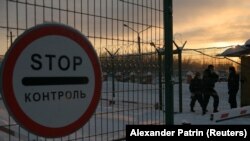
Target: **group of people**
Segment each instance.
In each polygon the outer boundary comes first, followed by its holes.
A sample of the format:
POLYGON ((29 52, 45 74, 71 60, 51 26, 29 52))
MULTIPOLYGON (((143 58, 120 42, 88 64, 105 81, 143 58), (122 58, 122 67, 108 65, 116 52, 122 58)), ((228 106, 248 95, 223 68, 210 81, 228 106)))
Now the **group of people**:
MULTIPOLYGON (((213 97, 213 112, 218 112, 219 101, 219 97, 215 89, 214 90, 215 84, 219 78, 218 74, 215 73, 213 65, 208 65, 208 67, 204 70, 203 75, 203 77, 201 77, 201 73, 197 72, 196 72, 194 77, 191 81, 189 87, 191 93, 191 97, 190 108, 191 112, 195 112, 194 108, 196 100, 199 103, 202 109, 202 114, 205 115, 208 110, 207 111, 207 106, 209 102, 210 97, 213 97)), ((231 108, 236 108, 237 106, 236 96, 239 88, 239 76, 236 72, 235 68, 232 65, 229 69, 228 85, 229 103, 231 108)))

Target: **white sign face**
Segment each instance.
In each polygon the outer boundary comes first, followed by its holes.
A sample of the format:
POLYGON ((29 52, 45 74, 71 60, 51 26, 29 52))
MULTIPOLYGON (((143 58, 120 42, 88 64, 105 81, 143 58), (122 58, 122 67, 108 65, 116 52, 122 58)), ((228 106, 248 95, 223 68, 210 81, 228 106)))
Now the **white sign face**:
POLYGON ((59 24, 45 24, 33 28, 27 31, 16 40, 6 56, 4 62, 2 69, 2 91, 6 106, 15 119, 26 129, 38 135, 46 137, 59 137, 67 135, 75 131, 84 125, 89 119, 97 106, 100 97, 102 80, 101 79, 101 70, 97 55, 89 41, 81 34, 70 27, 59 24))

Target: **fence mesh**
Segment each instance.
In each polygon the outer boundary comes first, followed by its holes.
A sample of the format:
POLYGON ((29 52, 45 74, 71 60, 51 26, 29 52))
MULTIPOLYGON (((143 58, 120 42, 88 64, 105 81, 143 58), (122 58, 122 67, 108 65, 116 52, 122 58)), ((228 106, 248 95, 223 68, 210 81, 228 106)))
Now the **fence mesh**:
MULTIPOLYGON (((41 141, 67 141, 118 140, 125 140, 125 130, 127 124, 164 124, 165 115, 164 106, 164 80, 162 77, 164 73, 164 56, 158 54, 152 44, 158 49, 163 48, 163 0, 0 0, 0 7, 0 39, 1 45, 0 52, 2 59, 12 42, 27 29, 36 25, 49 22, 63 23, 72 27, 80 31, 90 40, 99 56, 103 73, 103 82, 102 95, 96 111, 90 120, 82 128, 68 136, 60 138, 50 139, 45 138, 34 135, 19 126, 11 117, 8 113, 1 99, 0 122, 0 140, 7 141, 32 140, 41 141)), ((226 70, 228 65, 236 65, 232 62, 225 59, 213 58, 214 55, 226 48, 221 48, 217 49, 189 50, 183 50, 182 54, 183 78, 183 83, 186 83, 186 74, 190 71, 202 71, 206 66, 212 62, 218 68, 222 70, 226 70)), ((174 78, 178 78, 178 65, 177 55, 174 55, 174 78)), ((174 88, 176 105, 178 105, 178 79, 176 79, 176 84, 174 88)), ((176 113, 179 107, 174 107, 176 113)), ((183 102, 188 104, 188 101, 183 102)))

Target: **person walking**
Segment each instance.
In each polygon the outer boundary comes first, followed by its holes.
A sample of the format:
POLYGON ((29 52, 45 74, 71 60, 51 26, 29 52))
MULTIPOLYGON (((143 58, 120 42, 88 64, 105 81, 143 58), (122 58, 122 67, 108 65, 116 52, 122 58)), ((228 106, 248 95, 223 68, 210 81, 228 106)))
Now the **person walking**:
POLYGON ((236 72, 235 68, 232 65, 230 68, 229 66, 229 70, 228 85, 228 91, 229 97, 228 101, 232 110, 232 108, 237 108, 237 105, 236 96, 239 89, 239 76, 236 72))
POLYGON ((190 108, 191 112, 195 112, 194 107, 195 106, 195 102, 198 101, 202 109, 202 114, 204 115, 206 112, 206 110, 204 106, 203 97, 202 95, 203 85, 201 77, 201 74, 198 72, 196 72, 194 77, 190 82, 189 89, 191 93, 191 97, 190 108))
POLYGON ((203 92, 204 96, 204 107, 206 110, 207 112, 207 106, 209 102, 210 96, 212 96, 214 101, 213 102, 213 112, 218 112, 219 98, 219 97, 215 89, 214 88, 215 84, 218 80, 219 76, 214 72, 214 66, 212 65, 208 65, 208 67, 204 70, 203 75, 203 80, 204 88, 203 92))

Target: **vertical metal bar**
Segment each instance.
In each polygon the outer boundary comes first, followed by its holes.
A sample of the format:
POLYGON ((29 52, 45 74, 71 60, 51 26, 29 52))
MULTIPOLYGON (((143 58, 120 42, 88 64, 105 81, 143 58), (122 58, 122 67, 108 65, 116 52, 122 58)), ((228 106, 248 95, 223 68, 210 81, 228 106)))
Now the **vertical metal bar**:
MULTIPOLYGON (((158 22, 158 29, 160 27, 162 23, 160 21, 160 0, 158 1, 158 5, 156 7, 158 11, 156 12, 158 12, 158 16, 159 18, 157 24, 158 22)), ((161 111, 161 97, 162 93, 161 95, 162 91, 163 90, 160 90, 162 87, 163 86, 159 86, 160 89, 159 90, 159 105, 156 106, 160 106, 156 108, 159 108, 161 111)), ((159 61, 158 59, 159 62, 160 64, 161 62, 161 53, 160 55, 159 53, 158 58, 159 59, 160 59, 159 61)), ((158 36, 160 39, 161 35, 160 30, 158 33, 158 36)), ((160 50, 158 51, 160 54, 160 50)), ((161 72, 160 69, 159 72, 161 72)), ((155 99, 157 99, 156 97, 155 99)), ((156 113, 155 115, 157 115, 156 113)), ((157 118, 156 116, 155 118, 157 118)))
MULTIPOLYGON (((59 23, 61 23, 61 9, 62 11, 61 6, 61 0, 59 0, 58 4, 59 6, 59 23)), ((82 2, 82 1, 81 0, 81 2, 82 2)))
MULTIPOLYGON (((89 0, 87 0, 87 36, 90 36, 90 29, 89 24, 90 26, 89 21, 90 23, 89 17, 90 13, 89 12, 90 10, 89 9, 90 5, 89 0)), ((91 128, 91 124, 89 122, 88 127, 89 132, 91 128)), ((90 132, 88 133, 89 139, 90 141, 90 134, 91 136, 90 132)))
MULTIPOLYGON (((94 34, 94 46, 96 46, 96 21, 95 23, 96 19, 96 0, 94 0, 94 4, 93 2, 94 6, 93 9, 94 7, 93 11, 94 9, 94 24, 93 22, 94 26, 93 24, 94 28, 93 30, 94 34)), ((95 133, 94 140, 96 140, 97 130, 97 123, 96 125, 97 121, 96 116, 94 116, 94 124, 95 130, 94 131, 95 133)), ((75 21, 74 22, 75 24, 75 21)))
MULTIPOLYGON (((8 123, 9 129, 9 133, 11 133, 11 118, 9 114, 8 119, 8 123)), ((11 141, 11 134, 8 134, 9 141, 11 141)))
POLYGON ((28 6, 27 0, 25 0, 25 29, 29 28, 28 27, 28 17, 27 4, 28 6))
MULTIPOLYGON (((135 20, 134 12, 135 13, 134 11, 136 10, 134 10, 135 8, 134 4, 130 7, 132 7, 132 22, 136 21, 135 20)), ((135 88, 135 84, 134 82, 132 87, 133 91, 133 102, 135 99, 135 91, 136 93, 135 88)), ((135 103, 133 103, 133 109, 132 107, 133 111, 132 112, 133 118, 135 118, 135 111, 136 111, 135 107, 135 103)), ((137 58, 136 62, 139 66, 139 61, 138 63, 139 58, 138 57, 140 56, 136 57, 137 58)), ((137 65, 137 72, 139 72, 139 69, 137 65)), ((134 29, 134 24, 133 22, 132 28, 134 29)), ((137 84, 137 88, 139 85, 139 81, 137 84)), ((133 120, 133 124, 135 124, 135 120, 133 120)), ((133 40, 134 38, 134 32, 133 34, 133 40)), ((140 76, 139 79, 137 80, 140 80, 140 76)), ((131 21, 129 20, 128 20, 129 22, 131 21)), ((138 37, 137 35, 136 37, 138 37)), ((136 53, 135 54, 136 56, 136 53)), ((138 93, 138 90, 137 91, 138 93)))
POLYGON ((159 75, 158 73, 159 81, 159 108, 161 111, 163 107, 161 106, 163 106, 162 101, 162 56, 160 51, 158 51, 158 61, 159 65, 158 63, 159 67, 159 75))
MULTIPOLYGON (((137 32, 137 37, 138 49, 138 53, 140 59, 141 57, 141 47, 140 38, 141 40, 139 33, 140 32, 137 32)), ((139 21, 139 8, 138 4, 139 6, 138 0, 137 1, 136 7, 137 11, 137 22, 136 20, 137 25, 136 28, 137 26, 137 31, 140 31, 139 30, 139 23, 138 25, 139 21)), ((139 63, 141 63, 140 61, 139 63)), ((139 69, 141 69, 140 67, 139 69)))
POLYGON ((174 105, 173 98, 173 86, 172 82, 173 64, 173 27, 172 22, 173 24, 172 7, 172 0, 164 0, 164 41, 165 53, 164 51, 165 57, 165 61, 164 59, 165 67, 165 82, 166 80, 165 87, 165 109, 166 113, 165 111, 166 118, 165 116, 165 121, 167 125, 171 125, 174 124, 174 119, 173 112, 174 114, 173 103, 174 105))
MULTIPOLYGON (((108 7, 107 2, 109 1, 106 0, 105 3, 105 15, 106 19, 105 17, 105 23, 106 35, 104 36, 108 37, 108 18, 107 20, 108 14, 108 7)), ((107 118, 106 123, 106 129, 108 132, 109 129, 109 125, 108 127, 109 123, 109 118, 108 120, 109 111, 107 107, 106 109, 106 120, 107 118)), ((107 38, 105 41, 105 45, 107 46, 108 42, 107 38)), ((109 138, 107 134, 106 136, 106 140, 109 140, 109 138)), ((108 94, 108 91, 106 97, 107 95, 107 100, 108 98, 109 92, 108 94)), ((108 89, 108 84, 107 87, 108 89)))
MULTIPOLYGON (((7 20, 6 18, 7 30, 7 48, 6 53, 8 50, 8 46, 9 36, 8 38, 9 34, 8 36, 9 32, 8 34, 9 30, 9 19, 8 15, 10 15, 8 13, 9 9, 8 4, 8 0, 6 2, 6 16, 7 20)), ((10 116, 8 113, 8 119, 9 129, 9 133, 10 131, 10 116)), ((10 133, 8 136, 9 141, 10 141, 10 133)))
MULTIPOLYGON (((126 10, 126 14, 124 14, 123 13, 124 19, 127 19, 124 21, 128 21, 129 17, 129 5, 127 5, 126 10), (126 18, 125 16, 126 15, 126 18)), ((128 42, 129 38, 129 31, 127 30, 125 34, 127 34, 126 38, 127 40, 126 44, 127 43, 130 43, 128 42)), ((127 114, 130 115, 130 109, 129 111, 130 103, 128 103, 126 107, 128 109, 127 114)), ((129 96, 128 94, 127 97, 128 101, 130 101, 129 96)), ((129 90, 129 85, 130 87, 129 82, 127 85, 127 86, 129 90)), ((123 29, 125 33, 124 27, 123 25, 123 29)), ((133 67, 132 71, 132 73, 134 69, 133 67)), ((131 60, 131 64, 132 66, 132 62, 131 60)), ((133 59, 134 58, 130 59, 133 60, 133 59)), ((130 120, 129 123, 130 125, 130 120)), ((123 5, 125 5, 124 3, 123 5)))
MULTIPOLYGON (((76 28, 76 1, 74 0, 73 3, 74 4, 73 8, 74 8, 73 12, 74 16, 73 14, 74 22, 74 28, 76 28)), ((77 130, 75 133, 75 139, 77 139, 77 130)), ((94 116, 95 118, 95 122, 96 120, 96 116, 94 116)), ((95 128, 96 130, 96 127, 95 128)), ((96 133, 96 132, 95 131, 95 133, 96 133)))
POLYGON ((10 45, 12 45, 13 41, 13 35, 11 30, 10 33, 10 42, 11 40, 10 45))
MULTIPOLYGON (((114 19, 113 4, 113 0, 111 0, 111 28, 112 26, 111 31, 111 41, 112 51, 113 53, 114 38, 114 29, 113 26, 114 28, 113 24, 114 26, 113 20, 114 22, 113 17, 114 19)), ((112 131, 114 131, 114 111, 113 113, 114 109, 114 104, 116 103, 113 103, 112 103, 112 131)), ((114 139, 114 132, 112 132, 112 139, 114 139)), ((114 102, 115 100, 113 98, 114 98, 112 95, 112 99, 113 101, 114 102)), ((114 61, 114 57, 112 60, 114 61)), ((114 84, 115 83, 111 84, 114 85, 114 84)))
POLYGON ((34 22, 36 26, 37 22, 37 17, 36 19, 37 11, 36 7, 37 5, 37 1, 35 0, 34 7, 34 22))
MULTIPOLYGON (((100 127, 101 132, 100 135, 101 133, 100 137, 102 141, 103 139, 103 133, 102 135, 103 131, 103 120, 100 120, 100 127)), ((103 102, 104 101, 100 100, 100 103, 101 107, 100 105, 101 111, 101 119, 103 119, 103 113, 102 115, 103 111, 103 105, 102 107, 103 103, 103 102)), ((101 1, 103 0, 99 0, 100 5, 99 9, 100 7, 100 14, 99 12, 100 16, 100 18, 102 15, 102 2, 101 1)), ((101 18, 100 19, 100 26, 99 24, 100 28, 100 38, 102 35, 102 27, 101 29, 102 25, 102 18, 101 18)), ((101 49, 102 41, 102 39, 100 39, 100 51, 101 49)), ((99 57, 101 57, 101 51, 100 52, 99 57)), ((81 10, 82 12, 82 8, 81 6, 81 10)), ((81 20, 82 22, 82 17, 81 20)), ((82 4, 82 1, 81 2, 82 4)))
POLYGON ((89 32, 89 14, 90 16, 89 10, 90 12, 89 7, 90 7, 89 0, 87 0, 87 33, 88 37, 90 33, 89 32))
POLYGON ((19 9, 18 2, 16 2, 16 36, 20 35, 19 34, 19 26, 18 15, 19 9))
MULTIPOLYGON (((66 22, 68 26, 69 22, 68 15, 69 13, 69 5, 68 0, 66 0, 66 22)), ((70 135, 68 135, 68 140, 70 140, 70 135)))
POLYGON ((182 113, 182 104, 183 106, 182 101, 182 48, 181 50, 178 46, 177 51, 178 49, 178 68, 179 82, 179 112, 182 113))
MULTIPOLYGON (((143 113, 147 110, 148 106, 144 104, 147 103, 146 97, 147 98, 149 94, 149 93, 153 92, 148 90, 150 90, 149 87, 150 87, 148 84, 145 90, 143 86, 142 85, 141 100, 141 120, 143 121, 147 121, 146 123, 149 121, 145 120, 146 116, 144 116, 145 114, 143 113)), ((148 1, 141 1, 141 6, 142 4, 141 8, 140 13, 141 11, 141 17, 142 17, 140 22, 143 28, 144 24, 148 25, 146 24, 148 24, 148 20, 147 16, 146 17, 144 16, 147 15, 147 9, 145 6, 146 5, 147 5, 147 2, 148 1), (144 5, 145 2, 146 2, 146 4, 144 5), (145 19, 145 22, 144 20, 145 19)), ((142 60, 144 60, 143 58, 146 58, 142 65, 142 70, 144 70, 144 64, 148 64, 148 58, 152 56, 150 55, 145 55, 145 57, 144 56, 143 54, 142 58, 142 60)), ((144 42, 142 42, 142 52, 147 52, 147 47, 145 51, 144 48, 144 42)), ((146 40, 148 40, 148 30, 146 33, 146 40)), ((149 72, 148 67, 146 67, 145 72, 149 72)), ((142 39, 143 37, 143 32, 142 34, 142 39)))
POLYGON ((6 2, 6 23, 7 31, 6 29, 7 37, 7 44, 6 53, 8 50, 9 42, 8 44, 9 40, 9 23, 8 10, 9 12, 8 8, 9 10, 8 5, 8 0, 6 2))
MULTIPOLYGON (((122 99, 124 100, 122 104, 122 112, 123 110, 122 116, 123 114, 122 119, 122 125, 125 125, 125 90, 123 93, 122 99)), ((125 12, 124 3, 122 3, 122 19, 123 23, 122 24, 124 25, 125 16, 125 12)), ((122 44, 123 46, 125 42, 123 41, 125 40, 124 33, 124 26, 122 26, 122 32, 121 30, 122 34, 122 44)), ((123 85, 123 91, 125 89, 125 85, 123 85)), ((126 52, 122 53, 125 54, 125 53, 126 52)))
POLYGON ((21 141, 21 135, 20 131, 21 127, 19 125, 18 128, 18 140, 21 141))
MULTIPOLYGON (((144 100, 143 94, 144 96, 144 87, 142 84, 141 93, 140 91, 141 97, 141 101, 137 101, 142 104, 140 105, 141 104, 137 104, 139 105, 139 109, 137 110, 141 111, 141 114, 139 120, 143 121, 143 114, 144 110, 143 105, 144 107, 143 98, 144 100)), ((138 8, 138 24, 139 22, 141 25, 142 28, 144 23, 143 22, 144 16, 143 18, 143 0, 141 4, 137 1, 139 4, 137 5, 142 5, 140 8, 140 6, 136 7, 138 8), (140 16, 140 12, 142 13, 141 18, 142 21, 141 22, 141 24, 139 18, 140 16), (142 11, 139 10, 141 8, 142 11)), ((143 78, 144 76, 144 63, 146 64, 146 61, 144 62, 143 47, 143 43, 142 41, 141 51, 142 55, 141 53, 141 67, 142 81, 145 81, 143 79, 145 78, 143 78)), ((143 40, 143 33, 141 35, 143 40)), ((145 72, 147 73, 147 69, 145 72)), ((140 95, 137 96, 140 97, 140 95)), ((141 40, 140 43, 141 45, 141 40)), ((143 83, 145 82, 141 82, 143 83)))
POLYGON ((68 0, 66 0, 66 20, 67 26, 69 22, 68 19, 68 11, 69 13, 68 7, 69 3, 68 5, 68 0))
MULTIPOLYGON (((73 15, 74 19, 74 28, 76 28, 76 8, 75 4, 76 6, 75 0, 73 1, 74 7, 73 5, 74 11, 73 10, 74 15, 73 13, 74 17, 73 15)), ((94 1, 95 1, 96 0, 94 0, 94 1)), ((95 29, 95 28, 94 27, 94 29, 95 29)))
POLYGON ((46 18, 45 15, 45 0, 43 0, 43 21, 44 23, 46 18))
MULTIPOLYGON (((111 61, 112 69, 111 67, 112 73, 112 99, 110 104, 112 107, 112 111, 114 111, 115 97, 115 72, 114 63, 114 59, 115 59, 113 55, 111 55, 111 61)), ((112 128, 114 131, 114 120, 111 121, 113 121, 112 124, 112 128)), ((114 119, 114 112, 112 112, 112 119, 114 119)), ((112 133, 113 137, 114 140, 114 133, 112 133)))
POLYGON ((51 0, 51 8, 50 6, 51 14, 51 22, 55 22, 53 21, 54 17, 54 15, 53 11, 54 13, 53 8, 53 0, 51 0))
POLYGON ((83 32, 82 24, 83 16, 82 18, 83 14, 83 10, 82 6, 83 4, 82 0, 80 0, 80 6, 81 4, 80 8, 80 12, 81 10, 80 15, 80 31, 83 32))
MULTIPOLYGON (((150 18, 151 17, 150 25, 153 25, 153 17, 156 17, 154 16, 153 15, 153 9, 152 4, 153 6, 153 0, 150 0, 150 16, 151 14, 150 18)), ((153 109, 154 108, 149 108, 151 109, 150 113, 151 113, 149 118, 152 119, 153 117, 153 111, 152 113, 153 109)), ((150 102, 153 103, 153 97, 152 99, 153 95, 151 93, 150 98, 151 96, 150 100, 151 98, 150 102)), ((151 29, 151 39, 153 35, 153 32, 151 29)), ((151 124, 153 124, 152 121, 151 119, 151 124)))
MULTIPOLYGON (((146 2, 146 23, 148 26, 149 22, 149 18, 150 20, 149 15, 149 9, 151 9, 147 7, 149 7, 148 4, 148 0, 146 2)), ((146 95, 146 100, 145 100, 147 104, 148 102, 148 100, 149 94, 146 95)), ((152 88, 153 86, 152 84, 151 86, 151 90, 152 90, 150 94, 151 95, 154 93, 152 88)), ((147 122, 148 121, 148 113, 145 118, 146 118, 147 122)), ((148 32, 152 35, 152 29, 151 32, 148 32)), ((149 107, 148 109, 148 106, 146 110, 148 111, 149 107)), ((152 36, 151 37, 151 42, 152 40, 152 36)), ((148 41, 148 37, 147 35, 147 39, 148 41)), ((146 123, 150 124, 149 123, 149 122, 146 123)), ((144 12, 143 10, 142 13, 144 12)))
MULTIPOLYGON (((163 52, 159 51, 159 57, 158 55, 159 63, 159 109, 163 111, 163 89, 162 85, 163 87, 162 76, 162 53, 163 52)), ((159 120, 161 124, 162 122, 163 119, 164 121, 164 117, 161 116, 161 114, 159 114, 159 120)), ((160 5, 159 3, 159 10, 162 5, 163 1, 162 0, 160 5)), ((160 15, 159 17, 163 19, 164 18, 160 15)), ((159 21, 162 22, 162 20, 159 21)))
MULTIPOLYGON (((119 28, 118 25, 119 25, 117 20, 119 19, 119 13, 120 15, 119 10, 119 4, 118 6, 119 1, 116 0, 115 3, 116 1, 116 6, 115 4, 117 14, 115 15, 117 16, 116 19, 117 19, 116 22, 116 36, 118 36, 119 32, 119 28)), ((120 96, 122 93, 120 92, 118 92, 116 97, 117 105, 117 106, 120 110, 120 104, 119 100, 120 96)), ((117 127, 118 134, 117 138, 121 137, 120 136, 119 131, 120 123, 119 125, 120 121, 119 123, 120 120, 120 117, 118 117, 118 118, 117 122, 118 120, 117 127)), ((116 41, 117 47, 119 43, 118 40, 118 38, 120 37, 116 37, 116 41)), ((123 64, 122 63, 122 59, 123 61, 122 57, 120 60, 118 57, 119 63, 123 64)), ((118 90, 120 90, 119 84, 118 86, 118 90)), ((119 110, 118 112, 115 114, 119 114, 119 110)), ((124 78, 125 73, 123 76, 123 80, 124 78)), ((118 53, 117 51, 116 53, 118 53)))

